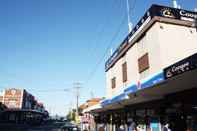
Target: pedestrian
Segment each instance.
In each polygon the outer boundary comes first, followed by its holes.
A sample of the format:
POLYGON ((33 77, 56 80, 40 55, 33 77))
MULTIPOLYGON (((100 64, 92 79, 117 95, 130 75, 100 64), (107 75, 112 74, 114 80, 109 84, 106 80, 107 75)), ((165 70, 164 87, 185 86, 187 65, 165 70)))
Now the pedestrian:
POLYGON ((163 131, 171 131, 171 128, 170 130, 169 125, 170 124, 166 123, 163 128, 163 131))
POLYGON ((122 126, 121 124, 118 130, 119 131, 125 131, 123 124, 122 126))
POLYGON ((128 131, 136 131, 136 123, 132 120, 134 119, 130 119, 129 123, 130 122, 128 129, 128 131))

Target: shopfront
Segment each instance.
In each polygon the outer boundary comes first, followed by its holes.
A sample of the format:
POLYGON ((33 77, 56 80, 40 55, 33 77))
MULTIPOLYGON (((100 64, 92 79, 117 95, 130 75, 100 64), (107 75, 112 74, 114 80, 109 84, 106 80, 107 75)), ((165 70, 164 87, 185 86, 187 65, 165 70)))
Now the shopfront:
POLYGON ((7 123, 22 124, 41 124, 41 122, 45 119, 43 118, 47 117, 47 114, 36 111, 30 110, 19 110, 15 109, 17 110, 7 110, 3 111, 3 112, 0 116, 1 123, 7 123))
MULTIPOLYGON (((194 54, 164 69, 164 71, 158 76, 149 80, 154 81, 157 79, 163 79, 155 84, 151 84, 151 86, 130 92, 127 90, 125 90, 124 95, 118 95, 122 97, 116 97, 113 99, 103 103, 104 104, 102 110, 104 111, 100 111, 95 118, 97 124, 100 123, 106 131, 116 131, 123 125, 125 130, 131 131, 132 127, 134 126, 142 131, 160 131, 168 124, 170 129, 173 131, 197 131, 197 103, 196 99, 197 87, 197 54, 194 54), (126 96, 127 94, 129 98, 123 97, 121 96, 126 96)), ((136 88, 135 86, 131 86, 131 88, 136 88)), ((148 83, 154 83, 149 81, 148 81, 148 83)))

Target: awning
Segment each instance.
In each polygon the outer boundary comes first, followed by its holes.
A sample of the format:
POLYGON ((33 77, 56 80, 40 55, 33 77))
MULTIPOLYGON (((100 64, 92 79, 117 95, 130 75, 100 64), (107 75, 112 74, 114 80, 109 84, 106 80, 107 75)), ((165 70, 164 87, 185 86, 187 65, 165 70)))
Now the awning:
POLYGON ((100 104, 101 103, 94 105, 87 108, 83 110, 83 113, 91 112, 98 109, 102 108, 100 104))

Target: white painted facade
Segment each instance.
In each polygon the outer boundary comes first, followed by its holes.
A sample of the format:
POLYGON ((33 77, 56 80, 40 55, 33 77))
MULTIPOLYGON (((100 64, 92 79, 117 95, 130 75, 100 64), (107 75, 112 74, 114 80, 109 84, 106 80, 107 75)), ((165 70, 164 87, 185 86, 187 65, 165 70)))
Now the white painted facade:
POLYGON ((154 74, 159 72, 170 65, 175 63, 197 52, 197 32, 195 28, 187 26, 172 24, 160 22, 155 22, 150 29, 145 32, 146 34, 136 42, 134 44, 125 54, 125 55, 116 62, 106 73, 107 98, 111 98, 121 93, 126 88, 134 83, 136 83, 154 74), (146 53, 148 53, 149 61, 150 68, 140 73, 138 71, 138 59, 146 53), (127 61, 127 82, 123 84, 122 75, 122 64, 127 61), (112 89, 111 80, 114 77, 116 77, 116 88, 112 89))

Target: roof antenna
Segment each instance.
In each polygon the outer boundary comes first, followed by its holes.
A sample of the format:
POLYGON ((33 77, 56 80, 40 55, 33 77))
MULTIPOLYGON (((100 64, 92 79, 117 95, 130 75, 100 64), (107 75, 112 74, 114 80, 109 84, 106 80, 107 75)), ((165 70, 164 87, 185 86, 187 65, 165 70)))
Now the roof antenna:
POLYGON ((174 8, 178 8, 178 5, 176 0, 172 0, 173 2, 173 6, 174 8))
POLYGON ((111 57, 113 54, 113 49, 111 47, 110 52, 111 57))
POLYGON ((127 0, 127 12, 128 22, 129 34, 132 30, 132 24, 130 18, 130 14, 128 13, 130 13, 129 0, 127 0))

